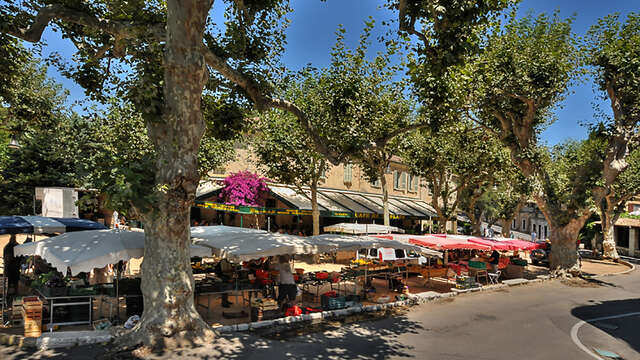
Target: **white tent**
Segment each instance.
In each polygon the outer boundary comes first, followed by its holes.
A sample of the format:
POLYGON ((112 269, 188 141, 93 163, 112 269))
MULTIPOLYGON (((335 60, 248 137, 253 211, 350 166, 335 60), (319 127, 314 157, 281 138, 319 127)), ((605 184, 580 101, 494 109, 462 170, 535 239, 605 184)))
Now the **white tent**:
MULTIPOLYGON (((74 275, 81 272, 87 272, 95 268, 101 268, 109 264, 114 264, 120 261, 127 261, 132 258, 141 258, 144 254, 144 232, 113 230, 95 230, 69 233, 39 241, 20 245, 14 248, 15 256, 38 255, 64 274, 68 266, 74 275)), ((191 256, 211 256, 211 250, 204 247, 192 245, 191 250, 191 256)))
POLYGON ((334 250, 356 250, 364 248, 377 248, 381 247, 414 250, 419 249, 419 247, 405 242, 370 236, 356 236, 333 234, 323 234, 307 238, 309 242, 328 251, 334 250))
POLYGON ((404 233, 404 230, 396 227, 391 226, 387 226, 379 224, 368 224, 346 223, 341 223, 329 226, 326 226, 323 228, 325 232, 341 233, 348 234, 376 234, 399 233, 404 233))
POLYGON ((327 251, 323 247, 313 244, 303 237, 269 232, 263 230, 226 226, 221 225, 219 226, 200 226, 191 228, 191 234, 195 244, 205 246, 213 249, 214 254, 218 256, 230 258, 241 261, 254 259, 262 257, 281 255, 312 254, 327 251))

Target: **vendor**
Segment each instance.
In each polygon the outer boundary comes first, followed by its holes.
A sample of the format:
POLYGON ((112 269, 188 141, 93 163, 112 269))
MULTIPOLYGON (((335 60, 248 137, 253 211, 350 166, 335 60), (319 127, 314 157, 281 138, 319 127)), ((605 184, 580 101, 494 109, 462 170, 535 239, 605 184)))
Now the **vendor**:
POLYGON ((20 274, 20 263, 19 258, 14 256, 14 248, 18 245, 16 235, 12 234, 10 237, 9 241, 5 246, 3 250, 4 274, 7 278, 8 288, 8 294, 13 295, 17 293, 20 274))
MULTIPOLYGON (((217 276, 222 280, 226 282, 231 281, 233 277, 233 265, 226 259, 222 259, 216 265, 214 271, 217 276)), ((232 304, 228 299, 228 293, 223 291, 222 296, 222 307, 229 308, 232 304)))
POLYGON ((498 267, 500 256, 499 252, 497 250, 493 250, 490 257, 486 261, 490 264, 492 272, 494 272, 495 273, 498 269, 498 267))
POLYGON ((279 270, 278 302, 281 306, 289 302, 295 301, 297 293, 297 289, 291 267, 290 260, 288 255, 281 255, 279 259, 278 263, 273 266, 273 270, 279 270))

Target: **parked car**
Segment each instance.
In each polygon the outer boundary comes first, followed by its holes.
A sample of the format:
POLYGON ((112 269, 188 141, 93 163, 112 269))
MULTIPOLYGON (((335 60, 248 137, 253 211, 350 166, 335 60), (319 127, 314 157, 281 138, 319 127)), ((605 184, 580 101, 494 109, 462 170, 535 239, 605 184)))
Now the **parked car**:
MULTIPOLYGON (((551 243, 545 243, 546 247, 533 250, 530 255, 531 261, 533 265, 537 265, 542 264, 548 267, 550 263, 551 247, 551 243)), ((581 266, 581 256, 579 250, 575 250, 577 251, 578 266, 582 267, 581 266)))

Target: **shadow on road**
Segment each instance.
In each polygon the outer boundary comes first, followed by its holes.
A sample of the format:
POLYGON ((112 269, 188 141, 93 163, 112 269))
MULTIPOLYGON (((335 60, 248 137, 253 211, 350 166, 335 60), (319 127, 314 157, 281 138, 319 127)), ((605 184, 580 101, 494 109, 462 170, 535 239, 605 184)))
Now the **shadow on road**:
MULTIPOLYGON (((337 322, 319 326, 308 325, 293 332, 264 334, 248 333, 237 333, 220 336, 214 344, 190 349, 179 350, 169 353, 150 355, 144 359, 232 359, 236 360, 247 359, 293 359, 306 360, 339 358, 340 359, 377 359, 410 357, 409 353, 414 347, 403 343, 399 339, 400 334, 417 333, 425 328, 419 323, 409 320, 402 313, 389 317, 379 318, 375 321, 368 321, 345 324, 337 322)), ((112 353, 109 345, 91 345, 71 348, 37 352, 6 348, 0 352, 0 356, 3 360, 24 359, 112 359, 117 360, 138 359, 129 353, 112 353)))
MULTIPOLYGON (((628 313, 640 312, 640 299, 627 299, 623 300, 612 300, 603 302, 591 300, 592 304, 575 308, 571 311, 572 315, 584 321, 588 321, 592 319, 603 317, 612 316, 628 313)), ((640 336, 637 335, 640 331, 640 326, 635 321, 629 326, 621 327, 609 325, 619 320, 624 320, 625 318, 620 319, 614 319, 592 322, 590 324, 609 334, 613 337, 625 342, 636 352, 640 352, 640 336)))

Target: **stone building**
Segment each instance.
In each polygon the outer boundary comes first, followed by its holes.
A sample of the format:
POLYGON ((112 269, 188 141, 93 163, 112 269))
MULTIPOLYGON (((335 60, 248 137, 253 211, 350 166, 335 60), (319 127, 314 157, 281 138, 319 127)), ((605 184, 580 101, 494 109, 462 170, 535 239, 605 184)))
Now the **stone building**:
MULTIPOLYGON (((312 225, 310 191, 304 188, 304 195, 295 187, 290 184, 269 183, 269 193, 264 208, 250 208, 225 205, 217 198, 220 188, 219 181, 230 174, 242 171, 248 171, 261 174, 255 158, 250 148, 238 149, 236 159, 210 174, 211 180, 202 183, 198 190, 195 208, 192 212, 192 219, 210 224, 222 224, 238 226, 267 228, 284 227, 309 233, 312 225)), ((372 182, 366 178, 362 169, 355 164, 341 164, 337 166, 330 166, 318 188, 318 202, 321 216, 320 227, 342 222, 374 223, 383 224, 382 191, 380 181, 372 182)), ((410 232, 425 231, 435 214, 430 204, 431 195, 423 179, 410 173, 407 166, 402 164, 399 157, 394 157, 385 175, 389 193, 389 206, 391 218, 391 225, 398 226, 410 232)))
POLYGON ((518 214, 513 218, 511 226, 511 230, 520 232, 530 236, 531 237, 534 231, 536 234, 536 240, 544 239, 548 239, 549 235, 549 226, 544 216, 534 201, 530 201, 525 205, 523 206, 518 214))

